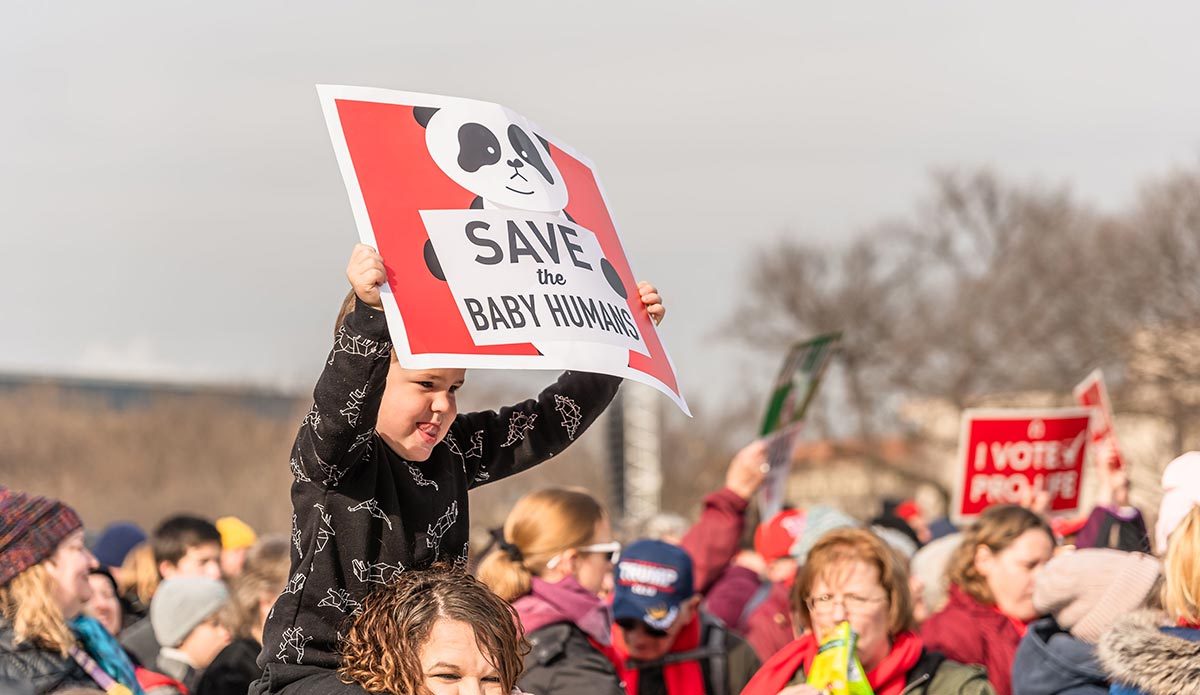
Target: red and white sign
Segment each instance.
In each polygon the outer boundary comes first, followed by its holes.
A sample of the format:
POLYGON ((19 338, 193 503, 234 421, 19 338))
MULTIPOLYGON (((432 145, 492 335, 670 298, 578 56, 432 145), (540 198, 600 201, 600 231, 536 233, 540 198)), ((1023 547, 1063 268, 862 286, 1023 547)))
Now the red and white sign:
POLYGON ((966 410, 963 415, 958 461, 958 481, 955 491, 954 513, 960 518, 975 516, 993 504, 1018 504, 1042 492, 1049 494, 1049 511, 1054 512, 1074 511, 1078 508, 1088 438, 1089 408, 1065 408, 1061 409, 966 410))
POLYGON ((1112 409, 1101 370, 1096 369, 1074 388, 1074 397, 1081 406, 1092 408, 1094 416, 1091 421, 1091 441, 1094 452, 1109 452, 1109 458, 1099 464, 1107 463, 1111 470, 1121 470, 1124 466, 1114 431, 1112 409))
POLYGON ((687 414, 671 361, 643 305, 592 162, 521 115, 499 105, 467 99, 377 89, 322 85, 317 88, 362 242, 376 247, 384 259, 388 282, 381 293, 398 359, 409 368, 576 369, 611 374, 645 383, 667 394, 687 414))

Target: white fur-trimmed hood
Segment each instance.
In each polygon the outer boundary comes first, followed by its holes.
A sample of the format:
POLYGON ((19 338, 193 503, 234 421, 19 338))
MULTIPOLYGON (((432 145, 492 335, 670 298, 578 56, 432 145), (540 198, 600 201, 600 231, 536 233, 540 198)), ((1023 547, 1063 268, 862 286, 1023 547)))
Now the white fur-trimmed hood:
POLYGON ((1200 642, 1165 633, 1160 628, 1165 626, 1163 614, 1152 611, 1139 611, 1119 618, 1103 636, 1097 647, 1097 653, 1103 667, 1114 682, 1135 687, 1151 695, 1200 695, 1200 642))

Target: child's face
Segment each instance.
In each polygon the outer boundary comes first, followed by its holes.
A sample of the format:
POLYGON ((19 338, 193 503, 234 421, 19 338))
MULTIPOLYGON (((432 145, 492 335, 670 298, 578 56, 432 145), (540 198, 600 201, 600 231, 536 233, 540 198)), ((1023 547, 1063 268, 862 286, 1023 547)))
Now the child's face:
POLYGON ((165 561, 159 564, 160 575, 165 579, 176 576, 195 576, 206 577, 216 580, 222 579, 220 562, 221 550, 220 542, 206 542, 188 548, 183 556, 174 564, 165 561))
POLYGON ((407 460, 416 462, 427 461, 433 449, 444 437, 457 413, 456 392, 465 380, 465 369, 443 369, 411 370, 401 367, 393 356, 380 406, 376 430, 393 450, 407 460))

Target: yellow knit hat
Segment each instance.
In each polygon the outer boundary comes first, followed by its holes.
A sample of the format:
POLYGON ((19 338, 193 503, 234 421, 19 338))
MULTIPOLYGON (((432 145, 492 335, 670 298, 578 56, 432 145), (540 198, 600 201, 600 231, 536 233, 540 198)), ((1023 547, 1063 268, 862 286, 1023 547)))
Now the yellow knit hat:
POLYGON ((239 518, 232 516, 226 516, 216 520, 215 524, 221 536, 222 547, 226 550, 234 550, 253 546, 257 540, 257 536, 251 527, 239 518))

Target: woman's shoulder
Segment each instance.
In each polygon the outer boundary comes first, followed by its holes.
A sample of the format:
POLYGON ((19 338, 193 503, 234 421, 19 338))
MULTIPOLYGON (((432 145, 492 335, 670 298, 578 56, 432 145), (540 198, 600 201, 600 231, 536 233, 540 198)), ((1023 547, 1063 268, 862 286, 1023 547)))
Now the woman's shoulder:
POLYGON ((1139 611, 1119 617, 1099 641, 1097 651, 1102 667, 1116 682, 1134 686, 1147 693, 1176 693, 1182 695, 1200 695, 1200 630, 1167 626, 1165 617, 1157 611, 1139 611))
POLYGON ((585 688, 596 695, 617 694, 623 693, 618 675, 612 662, 592 644, 586 634, 576 626, 567 621, 544 626, 527 634, 532 649, 525 659, 526 667, 520 681, 521 689, 541 695, 563 695, 576 693, 585 688))
POLYGON ((23 683, 33 683, 38 691, 63 688, 75 685, 89 685, 93 683, 84 671, 69 657, 40 648, 28 642, 15 644, 13 631, 9 628, 0 634, 0 681, 7 679, 23 683))
POLYGON ((591 643, 586 634, 575 625, 566 620, 545 625, 527 634, 526 638, 530 642, 531 650, 526 659, 527 666, 534 665, 546 666, 564 658, 577 657, 588 657, 594 654, 598 658, 607 660, 591 643))
POLYGON ((928 640, 931 633, 947 630, 966 629, 973 633, 980 633, 980 628, 1002 626, 1010 623, 1009 619, 991 607, 984 604, 953 584, 950 588, 950 599, 945 606, 929 617, 921 627, 922 637, 928 640))
POLYGON ((963 664, 947 658, 940 652, 927 650, 923 650, 919 659, 906 675, 906 692, 917 693, 932 693, 958 695, 994 695, 994 690, 987 677, 986 669, 979 666, 963 664))

